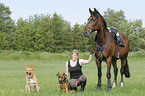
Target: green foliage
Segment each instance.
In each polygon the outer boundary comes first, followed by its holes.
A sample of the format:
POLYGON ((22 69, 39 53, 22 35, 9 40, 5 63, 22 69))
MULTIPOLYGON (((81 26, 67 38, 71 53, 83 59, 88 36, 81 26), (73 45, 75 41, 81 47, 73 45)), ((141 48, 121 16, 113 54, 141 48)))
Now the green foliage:
MULTIPOLYGON (((40 52, 36 52, 22 51, 6 50, 0 50, 0 60, 44 60, 55 61, 59 61, 63 60, 67 61, 67 60, 71 59, 71 52, 67 51, 66 51, 62 53, 56 53, 40 52)), ((88 59, 89 57, 89 53, 87 52, 79 52, 80 56, 78 57, 81 58, 88 59)))
POLYGON ((6 40, 5 33, 0 33, 0 48, 3 49, 7 49, 8 47, 8 41, 6 40))
POLYGON ((72 38, 71 36, 72 42, 72 49, 77 49, 83 51, 88 51, 88 49, 89 45, 87 45, 89 41, 88 42, 88 38, 84 37, 82 33, 84 28, 84 26, 82 25, 80 26, 79 24, 75 24, 72 29, 72 36, 71 34, 72 38))
POLYGON ((10 14, 11 16, 11 12, 8 6, 6 6, 2 3, 0 3, 0 35, 2 36, 3 34, 3 37, 1 37, 1 41, 2 39, 4 40, 0 42, 0 49, 13 49, 13 43, 12 42, 14 39, 16 27, 14 24, 14 21, 11 19, 10 14))
POLYGON ((65 50, 63 48, 65 47, 65 43, 66 39, 65 32, 66 30, 63 28, 66 23, 66 21, 64 24, 64 21, 61 16, 60 14, 60 16, 55 13, 54 13, 52 18, 51 19, 51 25, 52 23, 51 27, 52 25, 51 31, 54 35, 53 39, 54 37, 54 45, 55 43, 54 48, 54 52, 62 52, 65 50))
POLYGON ((119 31, 117 32, 120 32, 124 34, 128 37, 130 44, 130 51, 137 51, 145 48, 145 37, 144 39, 145 33, 145 28, 142 27, 143 23, 142 25, 142 20, 139 20, 137 19, 133 21, 129 20, 131 21, 127 21, 125 18, 124 13, 122 10, 118 11, 115 12, 113 9, 107 9, 106 13, 105 11, 104 13, 104 17, 106 18, 108 25, 108 27, 117 27, 115 28, 119 31))
POLYGON ((18 50, 23 50, 34 51, 32 50, 39 51, 56 52, 61 53, 59 52, 69 51, 75 49, 77 49, 81 51, 86 51, 88 48, 88 39, 84 37, 82 33, 84 26, 84 25, 75 24, 73 28, 71 28, 70 23, 64 20, 62 16, 57 14, 58 13, 54 13, 52 17, 51 16, 47 14, 46 17, 44 14, 38 15, 30 16, 28 20, 23 20, 21 17, 17 22, 16 37, 15 39, 16 45, 15 49, 18 50))
MULTIPOLYGON (((1 36, 0 43, 0 49, 5 50, 14 50, 21 51, 19 50, 26 51, 24 50, 31 51, 39 51, 57 53, 61 53, 65 51, 72 51, 73 49, 77 49, 82 52, 90 51, 90 47, 95 47, 94 36, 96 35, 91 36, 88 38, 84 37, 82 33, 84 28, 85 24, 80 25, 76 23, 76 24, 71 27, 70 22, 67 21, 63 19, 62 15, 60 15, 56 13, 52 14, 52 16, 49 14, 45 15, 43 14, 39 15, 37 14, 33 16, 29 16, 29 18, 25 20, 22 18, 18 19, 15 26, 15 22, 10 17, 11 13, 10 8, 2 3, 0 3, 0 38, 1 36)), ((130 51, 136 51, 141 50, 145 48, 145 28, 142 27, 142 20, 139 20, 129 21, 125 19, 124 11, 120 10, 121 11, 116 11, 108 8, 104 13, 104 17, 107 21, 108 27, 112 27, 113 26, 117 28, 118 32, 120 32, 124 34, 129 38, 130 46, 130 51)))
POLYGON ((128 20, 125 20, 124 11, 120 10, 121 11, 116 11, 115 13, 115 10, 108 8, 107 11, 104 12, 104 18, 106 19, 108 27, 112 27, 112 26, 117 28, 117 30, 119 26, 122 22, 126 22, 128 20))

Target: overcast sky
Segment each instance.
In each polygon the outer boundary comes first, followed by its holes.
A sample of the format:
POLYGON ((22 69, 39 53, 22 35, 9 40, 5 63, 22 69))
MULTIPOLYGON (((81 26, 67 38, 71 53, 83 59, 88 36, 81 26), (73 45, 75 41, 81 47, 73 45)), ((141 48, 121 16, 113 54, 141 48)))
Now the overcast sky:
POLYGON ((77 21, 78 24, 82 24, 85 22, 86 22, 90 15, 88 8, 94 9, 94 6, 103 16, 104 11, 107 11, 108 8, 118 11, 122 10, 126 13, 123 15, 125 15, 127 20, 131 20, 132 21, 136 19, 142 19, 143 25, 144 28, 145 26, 145 0, 1 0, 0 3, 4 3, 7 6, 9 6, 10 10, 12 13, 11 15, 12 19, 17 21, 21 16, 24 19, 28 19, 29 17, 34 15, 37 14, 39 15, 44 14, 46 15, 47 13, 52 15, 55 12, 60 15, 61 14, 63 18, 71 23, 71 25, 75 25, 77 21))

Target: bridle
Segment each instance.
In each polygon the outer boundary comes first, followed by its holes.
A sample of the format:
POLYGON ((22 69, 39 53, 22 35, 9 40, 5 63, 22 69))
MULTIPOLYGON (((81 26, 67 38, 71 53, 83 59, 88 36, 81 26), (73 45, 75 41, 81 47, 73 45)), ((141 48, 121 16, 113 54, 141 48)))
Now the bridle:
MULTIPOLYGON (((91 27, 87 27, 87 25, 84 27, 87 29, 91 29, 91 32, 94 31, 95 27, 98 23, 99 19, 96 20, 98 21, 94 20, 96 21, 92 28, 91 27)), ((96 16, 95 16, 96 18, 98 17, 96 16)), ((93 14, 93 16, 94 16, 94 15, 93 14)))

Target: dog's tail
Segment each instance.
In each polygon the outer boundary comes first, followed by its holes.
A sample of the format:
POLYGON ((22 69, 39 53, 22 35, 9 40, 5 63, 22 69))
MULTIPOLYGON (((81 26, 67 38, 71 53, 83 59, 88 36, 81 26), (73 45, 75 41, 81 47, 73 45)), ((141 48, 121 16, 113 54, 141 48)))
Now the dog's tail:
POLYGON ((22 89, 19 90, 22 92, 24 92, 24 90, 22 89))
POLYGON ((40 86, 38 86, 39 91, 40 90, 40 86))

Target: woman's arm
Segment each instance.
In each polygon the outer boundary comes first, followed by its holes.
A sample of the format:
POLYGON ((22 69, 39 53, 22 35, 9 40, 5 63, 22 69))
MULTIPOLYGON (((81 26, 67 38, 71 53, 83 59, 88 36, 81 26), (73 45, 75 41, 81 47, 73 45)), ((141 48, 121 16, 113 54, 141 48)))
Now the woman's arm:
POLYGON ((79 62, 80 65, 86 64, 91 62, 92 58, 92 57, 91 53, 88 60, 80 59, 79 62))
POLYGON ((66 75, 68 76, 69 73, 68 68, 68 60, 66 63, 66 75))

